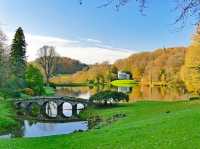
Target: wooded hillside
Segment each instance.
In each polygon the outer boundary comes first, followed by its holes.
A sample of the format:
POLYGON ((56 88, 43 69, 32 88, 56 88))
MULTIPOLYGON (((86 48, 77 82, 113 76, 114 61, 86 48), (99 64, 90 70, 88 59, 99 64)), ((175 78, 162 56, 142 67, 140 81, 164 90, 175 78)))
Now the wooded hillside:
POLYGON ((149 84, 149 82, 161 82, 174 83, 181 82, 180 72, 181 68, 184 63, 185 55, 187 48, 183 47, 177 47, 175 48, 168 48, 158 49, 152 52, 145 52, 134 54, 125 59, 122 59, 117 61, 112 65, 110 65, 106 63, 93 65, 87 70, 81 71, 71 76, 70 80, 74 82, 84 82, 90 80, 95 80, 100 78, 102 80, 107 81, 111 80, 117 76, 113 75, 119 70, 128 71, 132 73, 134 78, 135 79, 142 82, 144 84, 149 84))
POLYGON ((136 54, 134 54, 127 58, 126 59, 118 60, 114 65, 120 70, 130 71, 133 75, 136 80, 141 80, 143 84, 144 83, 149 83, 149 81, 159 81, 176 82, 181 80, 180 77, 180 73, 181 67, 184 63, 186 48, 182 47, 178 47, 174 48, 168 48, 158 49, 153 52, 144 52, 136 54))

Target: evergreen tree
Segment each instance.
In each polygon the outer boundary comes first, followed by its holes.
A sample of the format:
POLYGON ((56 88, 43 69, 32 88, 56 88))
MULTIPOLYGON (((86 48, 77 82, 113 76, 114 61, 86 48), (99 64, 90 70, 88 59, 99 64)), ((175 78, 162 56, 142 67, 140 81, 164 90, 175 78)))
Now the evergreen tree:
POLYGON ((10 61, 13 75, 15 75, 15 76, 20 78, 24 78, 26 66, 26 46, 25 37, 23 31, 21 27, 19 27, 16 32, 11 46, 10 61))

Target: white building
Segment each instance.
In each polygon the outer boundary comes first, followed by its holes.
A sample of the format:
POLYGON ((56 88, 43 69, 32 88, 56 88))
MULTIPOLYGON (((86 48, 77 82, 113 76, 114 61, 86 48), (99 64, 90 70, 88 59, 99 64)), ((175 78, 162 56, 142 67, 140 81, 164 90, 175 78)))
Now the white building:
POLYGON ((127 80, 131 79, 131 75, 127 73, 120 71, 118 73, 118 79, 121 80, 127 80))
POLYGON ((129 87, 118 87, 118 92, 129 93, 131 92, 131 88, 129 87))

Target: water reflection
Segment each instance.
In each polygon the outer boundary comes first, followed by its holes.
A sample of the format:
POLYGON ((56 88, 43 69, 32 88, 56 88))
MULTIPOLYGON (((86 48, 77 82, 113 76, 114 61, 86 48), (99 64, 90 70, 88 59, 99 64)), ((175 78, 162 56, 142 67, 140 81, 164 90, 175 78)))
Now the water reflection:
POLYGON ((129 93, 130 93, 132 88, 130 87, 118 87, 118 92, 129 93))
POLYGON ((21 129, 19 129, 12 131, 6 133, 8 134, 0 134, 0 137, 1 139, 6 138, 10 138, 23 137, 27 138, 32 137, 39 137, 46 136, 59 135, 73 133, 71 132, 82 130, 80 131, 84 131, 88 129, 88 122, 86 121, 73 122, 61 123, 50 123, 38 122, 34 122, 26 120, 24 120, 21 124, 21 129))
POLYGON ((35 137, 48 136, 66 134, 71 133, 75 131, 79 131, 79 130, 83 131, 88 129, 88 122, 86 121, 79 121, 79 118, 76 116, 85 108, 84 104, 80 103, 76 104, 77 103, 69 103, 67 102, 63 103, 59 103, 59 105, 57 105, 58 103, 51 101, 46 103, 43 106, 37 105, 37 108, 35 107, 31 110, 38 109, 43 109, 44 107, 44 110, 39 110, 40 114, 36 118, 34 115, 34 117, 30 114, 30 110, 29 108, 26 112, 26 109, 17 109, 21 111, 24 110, 23 114, 18 116, 19 127, 17 129, 13 130, 8 130, 8 132, 3 134, 0 134, 0 138, 6 138, 27 137, 35 137))
POLYGON ((79 113, 85 108, 83 104, 82 103, 78 103, 77 106, 77 114, 81 114, 79 113))
POLYGON ((71 104, 66 102, 66 103, 63 104, 63 115, 66 117, 71 117, 72 115, 72 105, 71 104))
POLYGON ((59 115, 58 112, 62 113, 61 114, 60 116, 68 117, 68 118, 73 116, 73 115, 75 116, 79 114, 85 107, 84 104, 80 103, 77 104, 75 108, 74 106, 75 109, 73 109, 73 107, 71 103, 66 102, 62 104, 62 108, 60 109, 59 109, 59 108, 55 102, 49 101, 51 102, 46 103, 45 108, 45 113, 48 117, 53 118, 59 117, 57 116, 59 115), (60 111, 58 110, 62 110, 60 111))
POLYGON ((80 97, 87 99, 89 99, 90 96, 100 91, 108 90, 112 90, 126 93, 129 95, 130 101, 152 100, 157 101, 170 101, 183 100, 187 99, 187 93, 185 89, 184 88, 168 87, 155 87, 141 86, 137 85, 139 86, 129 87, 116 87, 108 86, 96 87, 90 88, 86 86, 84 87, 69 87, 59 88, 57 91, 57 95, 62 96, 71 95, 69 96, 80 97))
POLYGON ((47 102, 45 107, 46 113, 48 116, 53 118, 57 117, 58 113, 58 107, 56 103, 51 101, 49 102, 47 102))

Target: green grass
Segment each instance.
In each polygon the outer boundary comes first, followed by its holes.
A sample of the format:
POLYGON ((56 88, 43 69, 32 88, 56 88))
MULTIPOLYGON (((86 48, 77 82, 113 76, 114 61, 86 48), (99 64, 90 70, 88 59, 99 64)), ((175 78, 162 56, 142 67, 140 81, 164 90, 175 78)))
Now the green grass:
POLYGON ((82 115, 82 117, 88 117, 94 115, 98 115, 104 120, 109 118, 116 114, 122 113, 128 115, 112 123, 106 125, 99 129, 95 129, 85 132, 68 135, 57 136, 38 138, 4 140, 0 140, 0 148, 3 149, 59 149, 65 148, 84 149, 98 148, 103 149, 108 149, 112 148, 117 149, 161 149, 194 149, 200 147, 200 101, 196 101, 174 102, 169 103, 167 102, 141 102, 129 104, 122 104, 118 106, 111 108, 95 108, 91 107, 86 111, 82 115))
POLYGON ((16 125, 17 127, 17 123, 13 118, 16 116, 12 113, 14 113, 12 109, 11 104, 10 102, 4 100, 0 100, 0 133, 6 132, 9 129, 11 129, 15 127, 16 125))
POLYGON ((110 83, 114 86, 127 86, 125 87, 131 86, 133 86, 138 83, 134 80, 115 80, 110 83))
POLYGON ((44 95, 48 96, 52 96, 55 95, 55 91, 54 88, 50 87, 44 87, 44 95))

